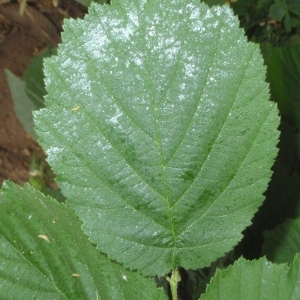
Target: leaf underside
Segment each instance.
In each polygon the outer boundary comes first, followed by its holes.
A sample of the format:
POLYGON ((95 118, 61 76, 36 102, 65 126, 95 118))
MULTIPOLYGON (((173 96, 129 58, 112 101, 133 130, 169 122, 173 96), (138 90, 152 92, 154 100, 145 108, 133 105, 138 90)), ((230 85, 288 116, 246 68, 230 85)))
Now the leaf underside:
POLYGON ((106 256, 102 254, 90 243, 80 228, 81 223, 71 210, 62 204, 58 204, 55 200, 42 194, 28 185, 21 187, 6 181, 1 189, 0 204, 0 289, 1 299, 47 299, 51 300, 58 299, 137 299, 167 299, 162 289, 157 289, 153 279, 144 277, 137 273, 129 271, 116 263, 111 262, 106 256))
POLYGON ((194 269, 206 266, 232 248, 241 238, 241 231, 248 225, 255 212, 264 199, 262 195, 271 175, 270 169, 276 153, 278 117, 276 107, 268 101, 268 87, 265 81, 265 69, 257 46, 247 42, 237 20, 228 7, 208 7, 197 0, 175 1, 115 0, 110 7, 92 4, 84 20, 67 20, 64 27, 63 44, 59 46, 58 56, 47 60, 45 66, 47 95, 46 108, 36 114, 36 123, 39 139, 48 155, 48 160, 57 175, 57 182, 68 199, 68 203, 83 222, 83 230, 97 246, 110 257, 146 275, 165 274, 177 266, 194 269))

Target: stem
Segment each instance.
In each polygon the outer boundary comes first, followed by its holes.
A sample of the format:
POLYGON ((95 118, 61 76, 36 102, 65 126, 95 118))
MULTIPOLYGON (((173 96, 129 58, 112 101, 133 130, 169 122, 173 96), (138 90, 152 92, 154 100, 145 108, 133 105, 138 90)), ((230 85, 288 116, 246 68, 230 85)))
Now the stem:
POLYGON ((176 267, 172 272, 171 278, 167 277, 167 279, 170 284, 172 299, 173 300, 178 300, 178 293, 177 295, 178 287, 178 283, 179 283, 181 279, 180 276, 179 271, 176 267))

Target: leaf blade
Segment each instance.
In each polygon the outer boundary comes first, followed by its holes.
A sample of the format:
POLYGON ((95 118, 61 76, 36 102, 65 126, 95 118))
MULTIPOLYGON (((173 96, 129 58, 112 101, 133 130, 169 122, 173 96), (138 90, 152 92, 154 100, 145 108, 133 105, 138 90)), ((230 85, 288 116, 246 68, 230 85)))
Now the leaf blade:
POLYGON ((257 47, 247 43, 236 19, 227 7, 210 9, 196 1, 175 1, 164 3, 156 1, 116 1, 109 7, 92 5, 85 21, 67 21, 58 57, 46 61, 47 109, 38 113, 36 118, 41 142, 47 150, 49 161, 58 176, 59 185, 68 199, 68 203, 84 222, 84 230, 103 252, 131 268, 135 268, 144 274, 165 274, 178 265, 188 268, 204 267, 233 247, 241 239, 241 231, 249 224, 254 213, 263 200, 262 194, 266 187, 271 173, 270 168, 276 153, 278 117, 276 107, 267 101, 268 89, 264 82, 265 70, 257 47), (232 151, 233 143, 239 151, 232 151), (232 220, 236 226, 232 230, 232 220))
POLYGON ((264 232, 264 237, 265 239, 262 251, 264 255, 266 255, 269 260, 275 263, 279 263, 292 262, 296 254, 300 252, 299 236, 300 232, 300 222, 299 217, 295 219, 288 219, 283 223, 278 226, 272 230, 264 232))
POLYGON ((82 232, 80 228, 81 223, 69 208, 44 195, 27 185, 20 187, 6 181, 1 190, 0 205, 0 281, 1 297, 10 298, 13 292, 13 297, 31 299, 35 297, 41 299, 153 299, 153 297, 160 299, 166 299, 163 290, 156 288, 153 278, 144 278, 138 274, 127 270, 123 267, 111 261, 90 244, 87 238, 82 232))
POLYGON ((34 125, 32 112, 37 108, 30 100, 27 96, 25 87, 25 83, 19 78, 11 72, 9 70, 5 70, 6 78, 8 82, 11 93, 11 95, 14 105, 14 110, 17 116, 19 121, 22 125, 25 131, 31 135, 35 140, 37 137, 34 129, 34 125))
POLYGON ((201 300, 210 299, 224 299, 239 299, 243 300, 252 299, 272 299, 276 300, 291 299, 297 299, 299 296, 300 287, 299 280, 299 255, 297 255, 293 263, 289 266, 286 264, 274 264, 268 261, 265 257, 255 261, 248 261, 242 258, 237 261, 234 265, 229 267, 225 270, 218 270, 208 286, 206 291, 200 298, 201 300))

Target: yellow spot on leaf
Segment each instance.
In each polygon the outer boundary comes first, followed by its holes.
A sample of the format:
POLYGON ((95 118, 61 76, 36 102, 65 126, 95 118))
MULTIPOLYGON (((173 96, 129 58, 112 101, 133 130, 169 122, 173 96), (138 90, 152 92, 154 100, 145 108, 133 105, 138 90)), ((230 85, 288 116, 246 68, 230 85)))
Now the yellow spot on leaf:
POLYGON ((41 234, 39 235, 38 236, 38 237, 43 239, 47 241, 48 242, 49 242, 49 238, 45 235, 41 234))
POLYGON ((80 275, 76 273, 74 273, 73 272, 72 277, 80 277, 80 275))
POLYGON ((77 111, 80 107, 81 106, 76 106, 72 108, 71 107, 71 111, 77 111))

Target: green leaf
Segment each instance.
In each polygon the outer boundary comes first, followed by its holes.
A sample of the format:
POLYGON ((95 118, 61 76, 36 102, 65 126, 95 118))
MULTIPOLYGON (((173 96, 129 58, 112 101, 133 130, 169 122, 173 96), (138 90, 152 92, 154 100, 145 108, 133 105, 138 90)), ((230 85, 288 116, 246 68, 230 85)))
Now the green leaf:
POLYGON ((242 237, 241 231, 246 227, 264 198, 262 194, 266 188, 271 174, 270 170, 276 153, 278 117, 275 105, 268 101, 268 87, 265 81, 265 69, 257 46, 247 42, 236 18, 228 7, 208 7, 197 0, 166 1, 165 0, 113 1, 112 6, 92 5, 85 20, 67 20, 64 27, 63 43, 59 48, 57 57, 46 60, 45 67, 47 95, 46 108, 35 115, 40 141, 48 155, 48 160, 57 175, 57 180, 70 205, 83 222, 83 230, 97 246, 110 257, 145 274, 164 275, 177 266, 194 269, 206 266, 232 248, 242 237))
POLYGON ((298 0, 289 0, 285 2, 287 2, 287 4, 288 10, 293 14, 297 16, 300 16, 300 4, 298 0))
POLYGON ((287 6, 285 2, 285 0, 275 0, 275 2, 270 8, 270 17, 276 20, 282 20, 282 19, 287 12, 288 11, 287 6))
POLYGON ((222 5, 226 4, 226 0, 200 0, 209 6, 212 7, 210 6, 217 5, 222 5))
POLYGON ((300 103, 299 99, 300 91, 300 61, 298 58, 300 54, 300 46, 296 45, 284 47, 274 47, 266 45, 263 45, 262 49, 267 66, 267 78, 270 83, 270 89, 273 100, 277 102, 282 116, 293 126, 300 128, 300 103))
POLYGON ((26 93, 30 100, 33 102, 35 109, 39 109, 44 107, 44 96, 46 95, 46 91, 44 83, 43 62, 44 58, 49 57, 56 53, 56 49, 47 48, 44 52, 37 56, 33 58, 28 66, 24 75, 24 79, 25 83, 26 93))
POLYGON ((34 128, 33 115, 32 113, 36 108, 29 98, 27 97, 25 89, 25 85, 24 81, 16 76, 8 70, 5 70, 6 77, 10 88, 11 94, 12 99, 14 104, 14 110, 20 123, 21 123, 25 131, 31 135, 35 140, 37 137, 34 128))
POLYGON ((265 254, 270 261, 278 263, 289 262, 293 261, 294 257, 296 253, 300 253, 300 218, 293 220, 289 219, 282 224, 278 226, 275 229, 264 232, 265 240, 263 247, 263 254, 265 254))
POLYGON ((101 254, 88 240, 80 228, 81 223, 71 210, 62 204, 58 204, 55 200, 42 194, 28 185, 21 187, 11 183, 5 182, 0 195, 0 281, 1 299, 113 299, 167 299, 162 289, 156 289, 154 280, 150 278, 145 278, 138 274, 127 270, 123 267, 110 261, 107 257, 101 254))
POLYGON ((83 5, 88 6, 93 2, 95 2, 104 5, 102 4, 106 4, 110 1, 108 0, 75 0, 78 2, 82 4, 83 5))
POLYGON ((271 263, 265 257, 255 261, 248 261, 242 258, 237 261, 234 265, 225 270, 218 270, 211 282, 208 286, 206 292, 199 298, 202 300, 222 300, 229 300, 233 299, 238 300, 268 299, 277 300, 298 300, 300 293, 300 255, 297 255, 292 265, 282 264, 280 265, 271 263))
MULTIPOLYGON (((259 210, 255 217, 254 226, 251 231, 252 231, 251 235, 262 237, 262 230, 269 230, 284 222, 288 218, 297 218, 300 214, 300 173, 297 169, 298 154, 300 142, 300 133, 283 118, 279 128, 281 133, 280 140, 278 147, 280 149, 274 165, 272 168, 273 172, 272 179, 266 192, 266 199, 263 205, 259 210), (255 233, 253 230, 256 226, 255 233)), ((252 244, 252 238, 249 239, 250 243, 252 244)))

